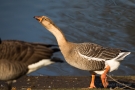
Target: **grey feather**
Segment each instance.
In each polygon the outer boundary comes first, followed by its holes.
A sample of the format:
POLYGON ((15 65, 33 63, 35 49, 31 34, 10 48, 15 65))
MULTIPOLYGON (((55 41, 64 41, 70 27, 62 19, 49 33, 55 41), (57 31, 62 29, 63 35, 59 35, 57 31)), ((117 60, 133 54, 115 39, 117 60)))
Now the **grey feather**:
POLYGON ((106 48, 103 47, 99 45, 92 43, 80 43, 82 44, 78 44, 78 46, 76 48, 81 54, 86 56, 89 57, 97 58, 101 59, 108 60, 112 59, 118 56, 120 52, 120 49, 106 48))

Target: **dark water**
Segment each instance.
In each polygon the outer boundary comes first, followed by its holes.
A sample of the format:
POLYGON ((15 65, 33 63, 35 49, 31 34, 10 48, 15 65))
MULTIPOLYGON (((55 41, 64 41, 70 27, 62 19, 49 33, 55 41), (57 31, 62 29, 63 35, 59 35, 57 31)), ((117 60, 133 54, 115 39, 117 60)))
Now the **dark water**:
MULTIPOLYGON (((128 56, 125 60, 121 62, 121 66, 118 70, 111 73, 113 75, 135 75, 135 0, 20 0, 0 0, 0 36, 3 40, 7 39, 11 39, 22 40, 32 42, 39 42, 53 44, 57 44, 55 37, 43 27, 34 19, 33 20, 33 16, 38 15, 45 15, 51 18, 56 24, 59 28, 61 28, 65 35, 68 40, 74 42, 91 42, 99 44, 104 46, 124 49, 128 50, 132 52, 132 54, 128 56)), ((59 75, 73 75, 77 76, 86 75, 91 75, 86 71, 82 71, 70 66, 66 63, 62 64, 54 64, 47 67, 45 67, 29 75, 52 75, 50 76, 59 75)), ((61 54, 59 53, 58 53, 54 56, 58 56, 60 57, 64 60, 61 54)))

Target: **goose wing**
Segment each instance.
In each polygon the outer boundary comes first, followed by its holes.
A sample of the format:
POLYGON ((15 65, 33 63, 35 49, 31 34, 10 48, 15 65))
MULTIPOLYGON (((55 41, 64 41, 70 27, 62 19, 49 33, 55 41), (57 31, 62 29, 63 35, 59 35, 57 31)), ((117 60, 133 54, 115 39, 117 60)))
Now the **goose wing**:
POLYGON ((83 44, 79 44, 79 46, 77 48, 78 54, 83 58, 90 60, 103 61, 112 59, 118 56, 121 51, 120 50, 120 49, 106 48, 103 47, 99 45, 92 43, 81 43, 83 44))
POLYGON ((3 40, 0 45, 0 59, 6 59, 12 61, 17 61, 27 63, 29 64, 37 62, 40 60, 45 59, 50 59, 51 57, 54 52, 55 51, 57 52, 57 50, 50 49, 51 45, 42 44, 38 43, 30 43, 22 41, 14 40, 3 40))

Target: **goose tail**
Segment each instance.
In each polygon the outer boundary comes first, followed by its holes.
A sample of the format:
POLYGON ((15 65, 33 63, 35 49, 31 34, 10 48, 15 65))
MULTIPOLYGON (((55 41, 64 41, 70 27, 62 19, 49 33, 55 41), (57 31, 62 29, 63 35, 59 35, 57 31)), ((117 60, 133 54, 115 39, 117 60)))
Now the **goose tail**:
POLYGON ((58 47, 58 45, 49 44, 45 46, 48 47, 52 48, 53 52, 56 53, 54 52, 59 52, 60 50, 58 47))
POLYGON ((54 57, 50 60, 53 62, 59 63, 63 63, 64 61, 59 58, 55 57, 54 57))
POLYGON ((119 50, 121 51, 117 57, 116 56, 115 60, 119 61, 123 60, 126 56, 130 54, 132 52, 130 52, 126 50, 119 50))
POLYGON ((47 44, 46 47, 52 47, 57 46, 59 45, 47 44))
POLYGON ((1 37, 0 39, 0 45, 2 42, 1 37))
POLYGON ((56 53, 54 52, 59 52, 61 50, 58 48, 52 48, 53 52, 56 53))

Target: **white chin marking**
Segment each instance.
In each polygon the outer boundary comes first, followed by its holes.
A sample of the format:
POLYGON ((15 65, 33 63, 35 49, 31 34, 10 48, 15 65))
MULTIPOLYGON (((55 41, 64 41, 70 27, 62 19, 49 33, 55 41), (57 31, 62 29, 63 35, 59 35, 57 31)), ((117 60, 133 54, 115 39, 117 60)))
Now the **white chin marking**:
POLYGON ((38 61, 40 62, 34 63, 29 65, 28 68, 29 70, 27 74, 31 73, 31 72, 35 71, 40 68, 44 66, 50 65, 51 64, 55 62, 53 62, 49 59, 44 59, 42 60, 38 61))

